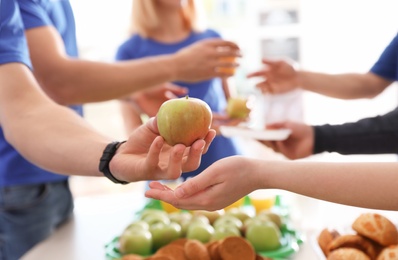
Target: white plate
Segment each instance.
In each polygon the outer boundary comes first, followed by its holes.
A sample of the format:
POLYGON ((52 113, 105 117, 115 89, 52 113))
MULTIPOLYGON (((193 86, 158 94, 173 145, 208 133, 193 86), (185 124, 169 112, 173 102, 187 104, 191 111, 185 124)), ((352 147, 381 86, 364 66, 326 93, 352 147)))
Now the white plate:
POLYGON ((225 126, 221 126, 220 129, 221 134, 226 137, 234 137, 236 136, 250 138, 260 140, 278 141, 287 139, 290 134, 291 134, 291 129, 264 130, 252 129, 244 127, 225 126))

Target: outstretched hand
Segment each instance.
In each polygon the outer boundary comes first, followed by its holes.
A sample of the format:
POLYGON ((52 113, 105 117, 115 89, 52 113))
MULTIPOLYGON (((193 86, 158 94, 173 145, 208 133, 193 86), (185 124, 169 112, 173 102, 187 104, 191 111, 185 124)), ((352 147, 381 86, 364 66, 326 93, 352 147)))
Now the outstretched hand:
POLYGON ((269 147, 276 152, 280 153, 290 159, 297 159, 307 157, 313 154, 314 144, 314 134, 313 127, 305 124, 294 122, 289 121, 285 122, 274 123, 267 126, 267 129, 290 129, 291 133, 286 140, 278 141, 259 141, 263 144, 269 147))
POLYGON ((264 93, 269 93, 273 94, 284 93, 292 90, 299 87, 299 83, 298 74, 295 68, 292 64, 287 62, 283 60, 279 60, 275 61, 267 59, 263 59, 262 62, 264 66, 261 70, 251 73, 247 75, 248 78, 261 77, 263 80, 256 84, 256 87, 260 89, 264 93))
POLYGON ((210 144, 216 135, 215 130, 210 129, 206 138, 195 141, 189 148, 182 144, 178 144, 172 147, 165 143, 164 139, 159 135, 156 118, 150 118, 148 122, 133 131, 127 142, 120 147, 110 163, 110 170, 117 179, 130 182, 146 180, 156 180, 177 179, 184 172, 192 171, 198 168, 200 164, 202 154, 206 153, 210 144))
POLYGON ((255 174, 247 171, 248 167, 240 167, 246 163, 247 158, 240 156, 231 156, 217 161, 197 176, 187 180, 174 190, 159 182, 151 182, 149 185, 150 189, 145 193, 145 197, 162 200, 178 208, 190 210, 204 209, 211 211, 221 209, 229 205, 256 189, 258 184, 255 180, 255 174), (245 181, 241 182, 243 178, 245 181))

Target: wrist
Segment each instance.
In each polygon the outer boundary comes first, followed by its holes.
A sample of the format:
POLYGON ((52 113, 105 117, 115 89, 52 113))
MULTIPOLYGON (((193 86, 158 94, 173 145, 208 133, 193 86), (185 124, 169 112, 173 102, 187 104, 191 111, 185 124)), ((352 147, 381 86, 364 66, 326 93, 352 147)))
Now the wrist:
POLYGON ((99 168, 100 172, 102 172, 104 176, 108 178, 110 180, 115 183, 122 184, 128 184, 128 182, 121 180, 114 176, 111 169, 111 164, 112 160, 117 153, 120 152, 120 147, 127 141, 122 141, 124 142, 113 142, 108 144, 104 150, 102 155, 100 159, 99 168))

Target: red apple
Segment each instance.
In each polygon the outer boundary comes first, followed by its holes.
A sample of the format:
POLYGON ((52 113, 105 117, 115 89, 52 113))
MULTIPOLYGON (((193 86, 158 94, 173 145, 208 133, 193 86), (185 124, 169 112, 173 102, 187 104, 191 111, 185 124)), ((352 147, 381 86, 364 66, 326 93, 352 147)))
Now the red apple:
POLYGON ((157 114, 157 122, 160 135, 162 136, 169 145, 183 144, 186 146, 192 145, 196 140, 204 138, 209 131, 212 120, 212 113, 210 108, 207 103, 199 99, 186 97, 168 100, 161 105, 157 114))

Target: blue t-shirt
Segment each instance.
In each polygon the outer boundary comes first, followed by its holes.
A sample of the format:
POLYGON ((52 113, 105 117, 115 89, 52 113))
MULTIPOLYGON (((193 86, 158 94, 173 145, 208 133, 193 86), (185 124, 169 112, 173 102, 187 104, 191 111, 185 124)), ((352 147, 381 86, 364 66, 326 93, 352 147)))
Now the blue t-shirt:
POLYGON ((398 81, 398 34, 397 34, 390 43, 385 49, 381 55, 378 60, 373 66, 370 71, 375 74, 380 76, 388 80, 394 81, 398 81))
MULTIPOLYGON (((126 60, 137 59, 145 57, 161 55, 174 53, 187 46, 204 39, 213 38, 220 38, 219 34, 213 30, 209 29, 203 32, 193 32, 185 39, 179 42, 173 43, 162 43, 148 38, 144 38, 137 34, 134 35, 124 42, 118 49, 116 56, 116 60, 126 60)), ((194 83, 188 82, 173 82, 174 84, 185 87, 189 89, 188 93, 190 97, 198 98, 206 102, 214 112, 221 112, 225 110, 226 104, 226 100, 222 85, 220 78, 215 78, 213 79, 194 83)), ((230 156, 242 154, 234 138, 226 138, 222 136, 217 136, 212 143, 207 153, 202 158, 200 167, 197 170, 181 175, 185 178, 197 175, 217 160, 230 156)))
MULTIPOLYGON (((46 26, 52 26, 57 29, 62 37, 67 54, 72 57, 77 57, 77 46, 75 34, 74 16, 69 1, 65 0, 17 0, 23 23, 25 30, 37 27, 46 26)), ((42 169, 36 166, 25 159, 6 141, 2 129, 0 129, 0 187, 15 185, 34 184, 59 181, 67 179, 67 176, 55 174, 42 169)), ((70 108, 75 110, 78 114, 82 115, 82 106, 74 106, 70 108)), ((21 46, 15 45, 19 52, 25 52, 21 46)), ((1 1, 2 7, 5 2, 10 2, 10 0, 1 1)), ((19 23, 14 17, 16 26, 19 23)), ((3 13, 1 13, 1 19, 3 19, 3 13)), ((16 29, 13 33, 18 32, 16 29)))
POLYGON ((19 62, 31 67, 26 41, 24 34, 23 26, 19 10, 16 2, 12 0, 8 1, 0 1, 0 64, 3 64, 13 62, 19 62))

